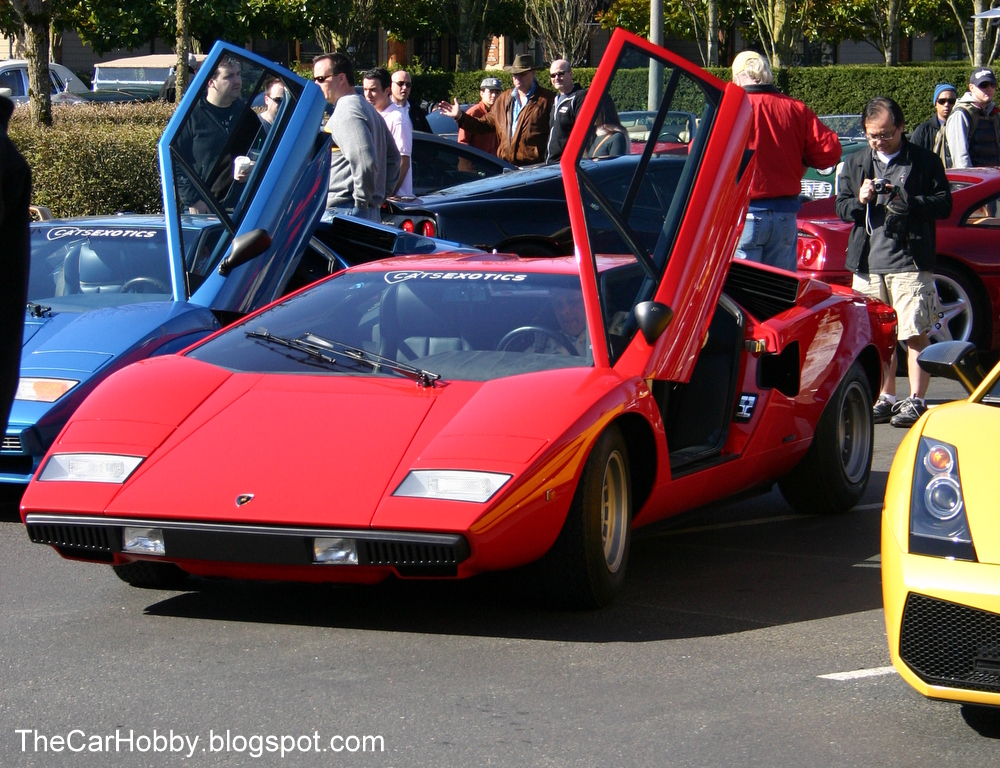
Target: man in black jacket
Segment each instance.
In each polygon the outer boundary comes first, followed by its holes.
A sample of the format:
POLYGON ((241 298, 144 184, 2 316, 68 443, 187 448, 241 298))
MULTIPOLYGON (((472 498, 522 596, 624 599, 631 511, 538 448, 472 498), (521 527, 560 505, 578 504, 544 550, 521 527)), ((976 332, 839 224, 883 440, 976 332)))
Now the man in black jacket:
POLYGON ((941 157, 946 169, 952 166, 951 158, 945 134, 945 125, 957 101, 957 89, 953 85, 946 83, 941 83, 936 86, 934 93, 933 100, 935 112, 930 118, 916 127, 910 137, 911 142, 930 150, 941 157))
POLYGON ((942 162, 937 155, 905 139, 903 113, 896 101, 878 96, 867 103, 861 118, 871 150, 856 152, 846 160, 840 175, 836 209, 841 219, 853 225, 849 238, 847 266, 854 274, 853 289, 891 304, 898 314, 898 337, 906 344, 910 397, 898 402, 895 396, 896 353, 892 357, 889 374, 874 408, 874 422, 909 428, 926 410, 924 400, 930 377, 917 363, 917 354, 929 344, 927 335, 935 322, 936 300, 933 272, 936 255, 936 220, 951 215, 952 198, 942 162))
POLYGON ((13 101, 0 95, 0 230, 3 234, 3 242, 0 246, 0 369, 0 427, 6 427, 10 409, 17 388, 28 280, 30 251, 29 210, 31 191, 31 173, 29 167, 7 135, 8 122, 14 110, 13 101))
POLYGON ((547 147, 546 163, 554 163, 559 161, 586 95, 586 90, 573 81, 572 69, 568 61, 563 59, 557 59, 550 64, 550 79, 555 92, 550 120, 551 127, 547 147))

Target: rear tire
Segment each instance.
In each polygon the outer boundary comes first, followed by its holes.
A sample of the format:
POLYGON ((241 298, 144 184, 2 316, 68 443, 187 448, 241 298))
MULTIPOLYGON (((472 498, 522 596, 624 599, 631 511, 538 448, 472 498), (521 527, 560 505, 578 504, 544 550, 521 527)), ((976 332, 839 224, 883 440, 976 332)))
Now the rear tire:
POLYGON ((799 514, 840 514, 850 509, 862 498, 868 484, 873 455, 874 431, 871 394, 868 381, 856 361, 844 377, 824 411, 817 425, 812 444, 798 465, 778 482, 783 497, 799 514))
POLYGON ((599 437, 588 458, 562 531, 546 558, 545 576, 559 604, 578 609, 594 609, 609 606, 623 584, 627 566, 631 534, 632 508, 630 473, 626 444, 619 428, 613 424, 599 437))
POLYGON ((133 587, 153 589, 176 590, 187 589, 189 578, 187 573, 177 566, 171 563, 159 563, 141 560, 112 566, 115 573, 118 577, 133 587))

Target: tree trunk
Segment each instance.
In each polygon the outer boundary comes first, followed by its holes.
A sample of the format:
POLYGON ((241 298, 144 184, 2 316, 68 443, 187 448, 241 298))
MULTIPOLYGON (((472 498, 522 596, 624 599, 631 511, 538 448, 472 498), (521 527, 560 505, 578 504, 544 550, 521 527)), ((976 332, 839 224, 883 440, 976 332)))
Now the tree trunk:
POLYGON ((177 60, 175 65, 176 69, 176 92, 175 103, 179 103, 189 84, 189 56, 191 48, 190 31, 190 0, 176 0, 176 17, 177 29, 176 48, 177 60))
POLYGON ((37 124, 51 126, 52 122, 51 105, 51 82, 48 65, 49 55, 49 19, 33 14, 27 17, 32 20, 24 24, 29 82, 29 102, 31 119, 37 124))
POLYGON ((707 52, 707 62, 708 66, 719 66, 719 15, 718 0, 708 0, 707 7, 707 11, 708 23, 706 32, 707 52))
MULTIPOLYGON (((987 41, 991 20, 978 18, 974 20, 973 42, 974 46, 973 55, 973 67, 982 67, 987 66, 989 49, 987 41)), ((990 4, 989 0, 973 0, 974 12, 978 14, 990 9, 990 4)))

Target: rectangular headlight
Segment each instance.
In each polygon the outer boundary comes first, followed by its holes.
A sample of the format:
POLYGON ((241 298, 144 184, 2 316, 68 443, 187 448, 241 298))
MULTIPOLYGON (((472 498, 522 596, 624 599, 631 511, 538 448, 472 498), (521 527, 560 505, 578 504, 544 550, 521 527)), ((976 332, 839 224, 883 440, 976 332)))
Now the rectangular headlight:
POLYGON ((19 400, 51 403, 56 401, 78 384, 77 380, 46 378, 33 378, 21 377, 18 382, 15 399, 19 400))
POLYGON ((64 481, 97 482, 122 484, 138 466, 143 461, 143 457, 105 454, 75 453, 77 454, 55 454, 49 458, 39 477, 39 481, 64 481))
POLYGON ((457 470, 415 470, 410 472, 393 494, 395 496, 476 502, 481 503, 488 501, 513 476, 508 474, 457 470))
POLYGON ((336 537, 316 537, 314 541, 314 549, 313 558, 315 563, 337 565, 358 565, 357 545, 355 539, 336 537))
POLYGON ((158 555, 165 555, 165 547, 163 530, 159 528, 152 528, 130 527, 126 526, 123 530, 123 551, 137 554, 158 555))

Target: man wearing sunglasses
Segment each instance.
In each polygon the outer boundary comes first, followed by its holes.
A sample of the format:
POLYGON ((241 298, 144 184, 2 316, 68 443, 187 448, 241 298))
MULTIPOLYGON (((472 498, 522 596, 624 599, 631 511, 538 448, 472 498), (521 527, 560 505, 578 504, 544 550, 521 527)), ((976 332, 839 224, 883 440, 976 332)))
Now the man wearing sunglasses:
POLYGON ((910 138, 912 142, 932 151, 940 157, 946 168, 952 167, 951 157, 945 134, 945 125, 957 101, 957 90, 953 85, 946 83, 939 83, 935 89, 933 99, 935 114, 915 128, 910 138))
POLYGON ((547 148, 546 163, 558 162, 562 154, 569 136, 587 92, 578 83, 574 83, 571 66, 567 60, 557 59, 550 64, 550 80, 556 92, 550 119, 551 127, 547 148))
POLYGON ((992 69, 980 68, 972 72, 967 92, 957 102, 946 124, 947 142, 952 156, 953 168, 1000 166, 1000 110, 994 102, 997 81, 992 69))
POLYGON ((259 114, 261 121, 269 128, 273 123, 284 96, 284 86, 281 80, 277 78, 271 78, 266 85, 264 93, 265 110, 259 114))
POLYGON ((314 57, 314 82, 321 88, 328 103, 335 107, 324 129, 333 137, 332 160, 326 207, 337 212, 379 222, 381 205, 396 188, 399 179, 401 159, 395 143, 384 121, 375 108, 355 92, 355 71, 352 63, 344 54, 332 53, 314 57))

